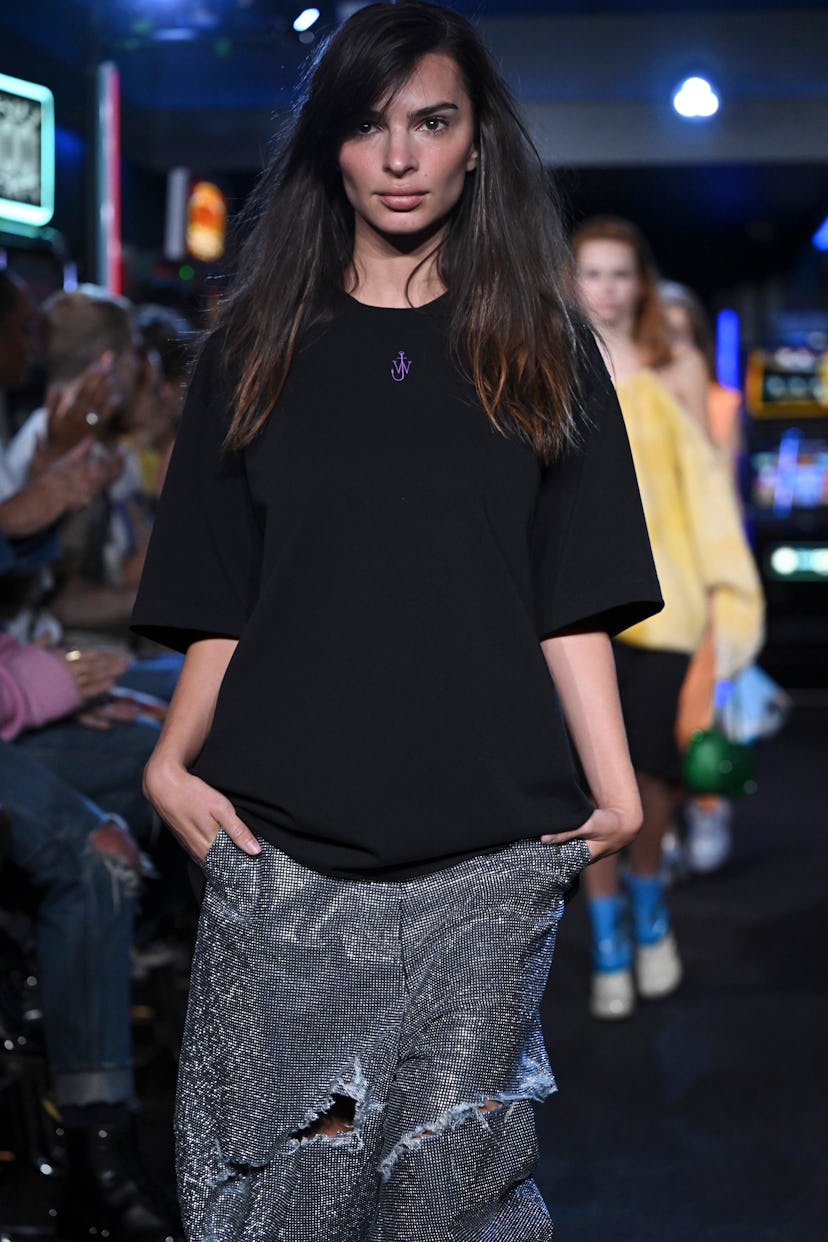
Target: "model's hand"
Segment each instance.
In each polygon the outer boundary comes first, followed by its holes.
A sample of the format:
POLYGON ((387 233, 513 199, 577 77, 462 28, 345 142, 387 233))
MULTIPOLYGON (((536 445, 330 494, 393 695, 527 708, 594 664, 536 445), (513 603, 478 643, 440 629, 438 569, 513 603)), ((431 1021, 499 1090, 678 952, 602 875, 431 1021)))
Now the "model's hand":
POLYGON ((619 851, 629 844, 636 837, 641 825, 640 810, 624 813, 614 810, 596 809, 587 821, 579 828, 570 832, 545 835, 540 840, 545 844, 561 844, 568 841, 579 839, 585 840, 590 851, 593 861, 619 851))
POLYGON ((257 840, 237 815, 229 799, 200 779, 192 775, 182 766, 153 756, 145 768, 143 788, 145 796, 192 858, 200 865, 219 830, 226 832, 236 846, 252 856, 260 853, 261 848, 257 840))

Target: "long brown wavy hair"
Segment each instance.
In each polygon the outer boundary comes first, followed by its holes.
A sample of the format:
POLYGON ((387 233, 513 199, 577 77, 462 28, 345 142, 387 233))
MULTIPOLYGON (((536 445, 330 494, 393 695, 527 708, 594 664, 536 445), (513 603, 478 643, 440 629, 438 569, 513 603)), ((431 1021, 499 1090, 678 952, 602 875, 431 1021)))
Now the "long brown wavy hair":
POLYGON ((641 291, 634 327, 634 340, 645 366, 659 368, 668 365, 673 357, 670 343, 669 328, 659 290, 659 273, 650 247, 640 230, 631 222, 619 217, 606 215, 589 218, 573 232, 571 240, 572 253, 576 263, 579 248, 588 241, 612 241, 627 245, 634 255, 641 291))
POLYGON ((304 80, 300 97, 274 154, 243 212, 240 225, 245 235, 235 276, 217 321, 225 353, 237 377, 233 418, 226 442, 237 449, 254 439, 277 403, 299 342, 308 330, 330 317, 335 290, 342 291, 353 256, 354 216, 343 189, 337 158, 342 143, 388 94, 407 80, 420 58, 430 53, 445 53, 456 62, 473 108, 478 161, 447 224, 436 253, 437 271, 449 294, 451 347, 455 360, 472 381, 487 417, 500 432, 519 436, 548 462, 576 437, 579 357, 583 339, 583 320, 567 295, 566 271, 568 251, 546 173, 505 84, 471 25, 451 10, 416 0, 368 5, 348 19, 321 50, 304 80))

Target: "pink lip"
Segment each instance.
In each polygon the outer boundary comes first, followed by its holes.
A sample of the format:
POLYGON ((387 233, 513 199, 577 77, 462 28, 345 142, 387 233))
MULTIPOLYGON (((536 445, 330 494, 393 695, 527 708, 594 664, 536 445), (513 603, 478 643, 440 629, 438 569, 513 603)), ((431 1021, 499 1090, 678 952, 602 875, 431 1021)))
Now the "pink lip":
POLYGON ((390 191, 392 192, 381 193, 377 195, 383 203, 391 209, 400 211, 409 210, 418 205, 425 198, 425 192, 412 192, 390 191))

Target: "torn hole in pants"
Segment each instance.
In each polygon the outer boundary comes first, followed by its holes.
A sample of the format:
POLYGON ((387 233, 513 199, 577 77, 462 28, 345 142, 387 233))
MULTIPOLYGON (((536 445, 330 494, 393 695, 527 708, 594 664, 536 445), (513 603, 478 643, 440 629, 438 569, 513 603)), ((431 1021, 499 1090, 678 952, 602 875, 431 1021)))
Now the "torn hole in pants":
POLYGON ((288 1144, 288 1151, 294 1151, 319 1141, 339 1146, 352 1143, 362 1147, 361 1130, 366 1116, 383 1109, 385 1105, 373 1099, 359 1060, 356 1059, 349 1073, 342 1075, 332 1087, 329 1095, 303 1117, 299 1127, 292 1132, 288 1144))
POLYGON ((103 867, 110 881, 112 905, 115 910, 119 909, 122 895, 131 898, 137 896, 140 890, 142 877, 155 875, 154 869, 150 861, 137 846, 132 839, 125 821, 120 816, 110 815, 87 839, 83 857, 83 865, 87 868, 103 867), (117 837, 114 843, 107 837, 107 833, 122 834, 128 844, 123 851, 117 848, 117 837))
POLYGON ((412 1130, 402 1136, 378 1167, 383 1182, 388 1182, 398 1162, 406 1154, 416 1151, 425 1141, 455 1129, 474 1117, 483 1128, 488 1128, 488 1113, 502 1113, 507 1119, 513 1105, 520 1100, 533 1100, 540 1102, 557 1088, 551 1074, 538 1071, 522 1082, 516 1091, 500 1094, 493 1093, 482 1095, 479 1099, 459 1103, 447 1109, 433 1121, 412 1130))
POLYGON ((353 1132, 355 1128, 356 1103, 354 1098, 335 1093, 331 1097, 331 1104, 329 1108, 321 1112, 316 1119, 291 1136, 303 1145, 314 1138, 327 1138, 334 1142, 353 1132))

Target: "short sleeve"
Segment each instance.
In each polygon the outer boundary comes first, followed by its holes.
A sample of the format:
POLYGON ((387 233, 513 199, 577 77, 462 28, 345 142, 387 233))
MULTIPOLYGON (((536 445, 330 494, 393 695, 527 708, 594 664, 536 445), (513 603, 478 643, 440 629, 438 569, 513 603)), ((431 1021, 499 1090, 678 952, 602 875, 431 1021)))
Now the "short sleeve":
POLYGON ((260 567, 262 538, 248 484, 243 454, 222 445, 229 425, 232 390, 213 338, 205 347, 192 378, 155 519, 132 618, 133 631, 182 652, 196 639, 212 636, 239 637, 256 603, 260 567))
POLYGON ((616 394, 599 351, 591 335, 584 342, 582 415, 577 444, 545 470, 532 526, 531 549, 537 631, 542 639, 562 630, 573 628, 602 630, 615 635, 663 608, 627 434, 616 394))

